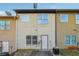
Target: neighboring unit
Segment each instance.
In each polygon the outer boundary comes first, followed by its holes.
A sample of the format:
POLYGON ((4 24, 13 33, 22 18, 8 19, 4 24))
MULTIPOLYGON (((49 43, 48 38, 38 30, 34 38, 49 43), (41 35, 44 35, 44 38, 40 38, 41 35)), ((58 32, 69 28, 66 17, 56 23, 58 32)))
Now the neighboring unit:
POLYGON ((0 50, 1 52, 0 53, 8 52, 11 53, 17 50, 16 43, 16 21, 17 17, 9 12, 9 13, 6 11, 1 11, 0 14, 0 50), (7 13, 6 14, 6 12, 7 12, 7 13))
POLYGON ((68 46, 73 46, 78 47, 79 45, 79 10, 56 10, 56 26, 57 24, 56 28, 57 32, 56 31, 57 35, 57 46, 62 49, 65 48, 63 49, 70 47, 68 46))

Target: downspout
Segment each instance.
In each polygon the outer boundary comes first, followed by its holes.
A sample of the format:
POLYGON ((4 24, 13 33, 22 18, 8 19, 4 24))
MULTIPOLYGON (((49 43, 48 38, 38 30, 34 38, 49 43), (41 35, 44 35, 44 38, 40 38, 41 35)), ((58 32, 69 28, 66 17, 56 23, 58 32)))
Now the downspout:
POLYGON ((56 8, 55 15, 55 47, 57 47, 57 10, 56 8))
POLYGON ((19 17, 16 12, 16 52, 18 49, 18 25, 17 20, 18 22, 19 17))

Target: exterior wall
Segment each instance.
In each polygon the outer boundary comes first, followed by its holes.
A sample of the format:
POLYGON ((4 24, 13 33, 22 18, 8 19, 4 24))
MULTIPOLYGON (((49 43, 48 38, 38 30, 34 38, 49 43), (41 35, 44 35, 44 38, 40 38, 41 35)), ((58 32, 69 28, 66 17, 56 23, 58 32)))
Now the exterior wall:
POLYGON ((0 41, 8 41, 10 45, 9 46, 9 52, 11 53, 15 51, 16 51, 16 21, 13 17, 12 19, 10 18, 0 18, 0 20, 10 20, 11 22, 11 26, 10 24, 11 28, 10 30, 0 30, 0 41))
MULTIPOLYGON (((63 14, 61 13, 59 14, 56 15, 57 20, 56 18, 57 29, 56 27, 57 31, 57 46, 60 48, 65 48, 69 47, 65 45, 65 37, 68 33, 68 35, 72 35, 75 34, 76 36, 76 40, 77 42, 75 43, 79 42, 79 24, 76 24, 76 20, 75 15, 77 13, 68 13, 68 22, 66 23, 60 22, 60 14, 63 14), (73 30, 76 29, 76 31, 73 30)), ((77 44, 76 43, 76 45, 77 45, 77 44)))
MULTIPOLYGON (((48 13, 48 24, 46 25, 39 24, 41 25, 37 24, 37 18, 36 20, 37 14, 33 13, 28 13, 30 14, 18 14, 19 16, 24 15, 29 15, 29 17, 30 17, 28 22, 22 22, 20 18, 17 20, 17 45, 18 49, 41 49, 41 44, 39 44, 40 40, 41 42, 41 37, 39 36, 44 35, 48 35, 48 41, 49 45, 48 43, 48 48, 51 49, 55 46, 55 14, 50 13, 49 15, 48 13), (27 45, 26 42, 26 35, 37 35, 38 36, 38 44, 36 45, 27 45)), ((39 13, 38 12, 38 14, 39 14, 39 13)))

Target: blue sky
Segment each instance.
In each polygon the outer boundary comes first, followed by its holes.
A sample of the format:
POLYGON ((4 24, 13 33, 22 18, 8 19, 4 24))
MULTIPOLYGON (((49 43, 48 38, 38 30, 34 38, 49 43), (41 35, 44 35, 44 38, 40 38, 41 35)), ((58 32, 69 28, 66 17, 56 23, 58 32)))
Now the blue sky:
MULTIPOLYGON (((77 3, 70 3, 72 4, 66 3, 38 3, 37 8, 38 9, 79 9, 79 4, 77 3)), ((31 3, 0 3, 0 10, 6 10, 19 9, 33 9, 33 4, 31 3)))

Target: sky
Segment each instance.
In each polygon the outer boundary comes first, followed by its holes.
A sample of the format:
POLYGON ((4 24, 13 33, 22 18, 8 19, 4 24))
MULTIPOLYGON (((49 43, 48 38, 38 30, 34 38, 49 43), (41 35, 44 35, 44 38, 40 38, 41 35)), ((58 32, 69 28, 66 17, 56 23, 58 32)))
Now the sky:
MULTIPOLYGON (((79 9, 79 4, 77 3, 70 3, 72 4, 66 3, 38 3, 37 5, 37 9, 79 9)), ((33 9, 33 4, 31 3, 0 3, 0 10, 7 10, 20 9, 33 9)))

